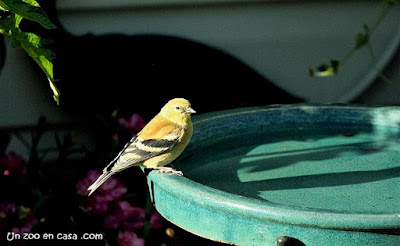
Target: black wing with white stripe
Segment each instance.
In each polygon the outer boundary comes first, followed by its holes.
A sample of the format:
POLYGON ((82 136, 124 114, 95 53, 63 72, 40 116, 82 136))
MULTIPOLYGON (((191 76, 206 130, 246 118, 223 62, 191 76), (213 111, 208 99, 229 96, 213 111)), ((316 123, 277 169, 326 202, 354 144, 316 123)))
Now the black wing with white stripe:
POLYGON ((144 161, 151 158, 159 155, 167 151, 177 144, 179 138, 178 135, 175 139, 167 140, 163 139, 159 140, 155 139, 142 139, 139 137, 135 137, 131 139, 131 140, 111 163, 107 167, 107 171, 114 171, 118 172, 131 166, 144 161))

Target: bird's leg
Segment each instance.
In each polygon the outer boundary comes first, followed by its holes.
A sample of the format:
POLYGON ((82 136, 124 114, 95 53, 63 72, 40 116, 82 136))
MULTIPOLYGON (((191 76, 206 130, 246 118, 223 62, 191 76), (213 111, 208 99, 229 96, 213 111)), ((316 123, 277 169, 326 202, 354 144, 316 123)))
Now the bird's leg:
POLYGON ((153 169, 158 169, 158 171, 156 172, 166 173, 179 174, 177 175, 183 176, 183 175, 182 171, 178 171, 175 169, 171 167, 161 166, 163 167, 157 167, 153 169))

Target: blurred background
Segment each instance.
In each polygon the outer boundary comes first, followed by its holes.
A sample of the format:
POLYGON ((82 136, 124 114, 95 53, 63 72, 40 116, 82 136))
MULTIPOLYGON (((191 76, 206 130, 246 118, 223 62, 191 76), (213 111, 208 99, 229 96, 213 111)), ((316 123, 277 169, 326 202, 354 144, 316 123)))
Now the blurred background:
MULTIPOLYGON (((359 103, 369 105, 400 105, 400 12, 398 4, 387 13, 369 40, 373 53, 367 48, 357 50, 339 69, 337 75, 328 77, 310 77, 308 70, 332 59, 342 59, 354 45, 356 35, 363 30, 363 25, 371 25, 380 19, 389 1, 333 1, 165 0, 109 1, 105 0, 38 1, 58 29, 37 31, 54 41, 49 47, 55 52, 54 73, 56 84, 60 90, 60 106, 55 103, 45 75, 24 51, 11 48, 9 39, 1 37, 0 47, 2 63, 0 74, 0 171, 2 196, 0 203, 0 229, 2 233, 11 231, 39 233, 52 232, 103 235, 102 240, 86 240, 84 245, 218 245, 212 242, 187 233, 161 218, 148 200, 145 176, 138 168, 120 174, 96 196, 87 198, 84 189, 132 136, 151 119, 168 100, 177 97, 187 98, 199 114, 230 108, 295 103, 359 103), (120 211, 130 211, 122 216, 120 211)), ((13 245, 56 245, 80 245, 83 240, 39 241, 17 241, 13 245)), ((22 26, 28 30, 37 30, 36 26, 28 22, 22 26)))

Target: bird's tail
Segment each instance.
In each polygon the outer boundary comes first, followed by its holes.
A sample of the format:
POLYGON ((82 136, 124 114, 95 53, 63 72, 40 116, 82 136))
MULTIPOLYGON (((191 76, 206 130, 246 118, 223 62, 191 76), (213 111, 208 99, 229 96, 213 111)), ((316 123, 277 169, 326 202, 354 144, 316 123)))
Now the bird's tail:
POLYGON ((113 174, 113 172, 105 170, 102 174, 92 185, 88 187, 89 192, 90 191, 88 195, 89 196, 99 187, 113 174))

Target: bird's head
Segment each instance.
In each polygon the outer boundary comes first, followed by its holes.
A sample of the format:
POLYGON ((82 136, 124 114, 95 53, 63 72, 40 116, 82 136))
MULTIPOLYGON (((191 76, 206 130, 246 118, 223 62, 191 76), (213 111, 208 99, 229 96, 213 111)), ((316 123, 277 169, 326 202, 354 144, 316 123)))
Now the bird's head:
POLYGON ((161 114, 165 117, 173 122, 178 124, 183 125, 187 124, 191 119, 191 114, 196 113, 191 107, 191 105, 189 101, 183 98, 177 98, 170 100, 161 110, 161 114))

